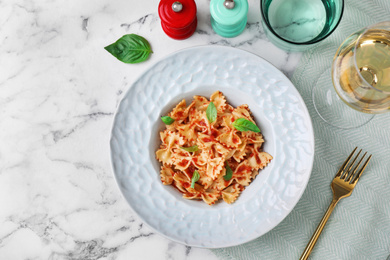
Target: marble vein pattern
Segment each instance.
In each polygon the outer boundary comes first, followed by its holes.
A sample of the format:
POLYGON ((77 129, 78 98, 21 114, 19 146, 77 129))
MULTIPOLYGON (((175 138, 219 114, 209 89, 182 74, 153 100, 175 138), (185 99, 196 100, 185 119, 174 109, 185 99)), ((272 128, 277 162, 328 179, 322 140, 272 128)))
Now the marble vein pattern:
POLYGON ((288 76, 292 74, 301 55, 287 53, 273 46, 266 38, 262 29, 257 1, 251 0, 247 27, 243 34, 233 39, 225 39, 215 34, 210 27, 209 1, 197 1, 199 23, 195 34, 187 40, 177 41, 169 38, 163 33, 157 12, 158 0, 137 1, 133 0, 92 0, 76 1, 0 0, 0 220, 0 259, 218 259, 210 250, 194 248, 172 242, 153 232, 130 210, 115 184, 109 160, 109 141, 113 117, 117 106, 126 91, 137 77, 152 64, 174 51, 193 46, 213 44, 231 46, 252 52, 268 60, 288 76), (127 33, 136 33, 148 39, 154 52, 148 61, 135 65, 122 64, 107 52, 103 48, 127 33))

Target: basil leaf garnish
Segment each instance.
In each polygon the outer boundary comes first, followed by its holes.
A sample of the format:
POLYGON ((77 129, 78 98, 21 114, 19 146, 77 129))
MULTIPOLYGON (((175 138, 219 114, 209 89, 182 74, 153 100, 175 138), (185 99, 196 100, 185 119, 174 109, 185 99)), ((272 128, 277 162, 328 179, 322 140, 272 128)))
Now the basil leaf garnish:
POLYGON ((212 123, 216 120, 217 116, 217 110, 213 102, 210 102, 206 110, 206 115, 209 122, 212 123))
POLYGON ((198 171, 196 170, 195 170, 192 177, 191 182, 191 188, 194 188, 195 182, 199 180, 200 176, 198 171))
POLYGON ((134 34, 128 34, 123 36, 114 43, 105 47, 106 50, 119 60, 123 62, 132 64, 141 62, 147 60, 149 56, 152 52, 149 42, 144 38, 138 35, 134 34))
POLYGON ((196 145, 189 147, 179 147, 182 149, 188 152, 194 152, 198 150, 198 146, 196 145))
POLYGON ((172 118, 168 116, 165 116, 161 117, 161 120, 167 125, 171 125, 175 120, 172 118))
POLYGON ((231 168, 230 167, 226 161, 225 167, 226 171, 226 174, 223 176, 224 180, 228 181, 232 178, 233 172, 231 168))
POLYGON ((256 132, 256 133, 260 132, 260 130, 255 124, 248 120, 243 118, 239 118, 232 123, 232 124, 237 130, 242 132, 249 131, 256 132))

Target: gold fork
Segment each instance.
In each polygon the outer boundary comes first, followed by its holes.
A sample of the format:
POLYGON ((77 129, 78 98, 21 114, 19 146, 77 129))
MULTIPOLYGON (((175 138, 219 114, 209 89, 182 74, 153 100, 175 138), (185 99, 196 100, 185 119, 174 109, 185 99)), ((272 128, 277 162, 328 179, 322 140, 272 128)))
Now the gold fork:
POLYGON ((360 154, 362 150, 354 157, 351 164, 347 167, 352 157, 357 149, 357 146, 352 152, 344 163, 339 170, 333 180, 331 186, 333 193, 333 199, 321 221, 318 226, 299 260, 304 260, 308 258, 318 239, 330 216, 335 207, 341 198, 347 197, 351 195, 353 190, 366 167, 372 156, 371 154, 363 165, 361 169, 357 172, 358 168, 360 165, 367 152, 361 158, 358 163, 352 171, 352 168, 360 154))

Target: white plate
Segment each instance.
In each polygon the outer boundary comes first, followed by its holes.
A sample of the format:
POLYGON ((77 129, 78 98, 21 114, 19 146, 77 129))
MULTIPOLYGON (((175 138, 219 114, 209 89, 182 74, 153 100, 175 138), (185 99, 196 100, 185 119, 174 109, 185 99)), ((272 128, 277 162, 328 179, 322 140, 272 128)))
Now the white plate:
POLYGON ((187 49, 174 53, 152 66, 132 85, 122 100, 115 116, 110 143, 112 167, 120 190, 130 206, 150 227, 170 239, 190 246, 216 248, 238 245, 254 239, 268 232, 284 219, 294 207, 303 193, 310 176, 314 154, 314 138, 311 120, 303 100, 291 82, 278 70, 269 63, 256 55, 235 48, 216 46, 204 46, 187 49), (222 91, 231 105, 248 104, 265 138, 264 150, 274 157, 272 161, 243 192, 234 204, 219 203, 210 207, 202 201, 183 200, 180 193, 171 186, 165 186, 161 183, 159 174, 160 164, 155 158, 155 151, 160 146, 159 133, 164 127, 159 116, 166 115, 183 97, 190 103, 194 94, 208 97, 216 90, 222 91))

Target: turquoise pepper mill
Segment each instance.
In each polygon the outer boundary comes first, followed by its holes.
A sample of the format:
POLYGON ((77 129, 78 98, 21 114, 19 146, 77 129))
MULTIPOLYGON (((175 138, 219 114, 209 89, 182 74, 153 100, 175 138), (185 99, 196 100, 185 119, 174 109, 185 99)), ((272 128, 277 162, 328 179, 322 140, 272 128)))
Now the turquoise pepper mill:
POLYGON ((214 31, 218 34, 224 37, 228 38, 235 37, 242 33, 246 26, 247 21, 248 5, 247 0, 211 0, 210 6, 211 20, 211 24, 214 31))

